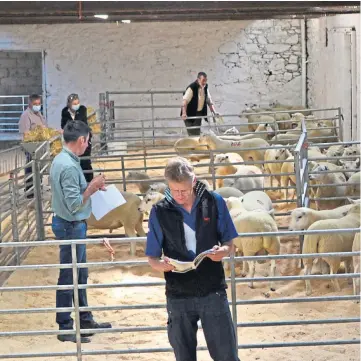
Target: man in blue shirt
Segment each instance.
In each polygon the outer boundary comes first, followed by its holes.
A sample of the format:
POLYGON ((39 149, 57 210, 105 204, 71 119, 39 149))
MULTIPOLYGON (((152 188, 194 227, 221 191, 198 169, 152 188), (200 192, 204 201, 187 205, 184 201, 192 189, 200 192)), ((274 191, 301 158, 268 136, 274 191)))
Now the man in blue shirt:
MULTIPOLYGON (((52 209, 54 213, 52 220, 52 229, 56 239, 64 240, 77 239, 86 239, 87 225, 86 220, 91 216, 91 203, 90 196, 100 189, 105 190, 105 178, 101 175, 94 178, 88 185, 80 165, 79 156, 83 154, 88 145, 90 129, 86 123, 79 121, 70 121, 64 128, 63 137, 65 145, 62 151, 54 159, 51 166, 50 177, 52 192, 52 209)), ((92 312, 80 312, 80 329, 112 328, 110 323, 98 323, 93 320, 92 312)), ((56 290, 56 307, 72 307, 73 297, 73 290, 56 290)), ((60 330, 73 330, 73 320, 70 312, 58 312, 55 317, 60 330)), ((72 268, 60 269, 58 285, 73 285, 72 268)), ((71 245, 60 245, 60 264, 72 264, 71 245)), ((86 244, 76 245, 77 263, 86 263, 86 244)), ((87 284, 88 268, 79 268, 78 273, 78 284, 87 284)), ((86 289, 78 290, 79 298, 79 307, 88 307, 86 289)), ((57 335, 58 340, 76 342, 76 335, 57 335)), ((82 336, 81 341, 85 343, 90 342, 90 338, 82 336)), ((94 334, 86 334, 87 337, 94 334)))
POLYGON ((170 160, 165 168, 165 177, 169 186, 165 193, 165 198, 152 208, 149 220, 149 232, 147 238, 146 254, 152 269, 165 272, 168 319, 168 337, 175 354, 177 361, 196 361, 197 332, 198 328, 197 321, 201 321, 208 348, 212 359, 216 361, 238 361, 235 333, 227 299, 225 277, 221 260, 229 254, 233 246, 232 240, 238 236, 223 198, 212 192, 208 192, 203 183, 196 181, 193 168, 186 159, 178 157, 170 160), (196 269, 185 273, 171 272, 176 269, 169 263, 169 258, 185 262, 194 260, 197 255, 209 249, 213 249, 196 269))

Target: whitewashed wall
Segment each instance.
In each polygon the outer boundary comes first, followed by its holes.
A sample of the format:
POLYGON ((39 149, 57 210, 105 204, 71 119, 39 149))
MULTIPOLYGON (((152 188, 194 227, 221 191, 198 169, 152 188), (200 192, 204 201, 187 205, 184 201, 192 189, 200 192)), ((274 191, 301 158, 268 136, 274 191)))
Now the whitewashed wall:
MULTIPOLYGON (((49 125, 59 126, 61 109, 64 105, 66 97, 71 92, 79 93, 84 103, 96 107, 98 100, 98 93, 105 90, 182 89, 194 79, 197 72, 201 70, 208 72, 211 93, 220 112, 231 114, 239 113, 246 103, 266 104, 276 100, 290 104, 299 104, 301 96, 300 50, 300 25, 298 20, 267 20, 261 21, 200 22, 176 23, 106 24, 26 25, 0 26, 0 50, 46 50, 45 73, 48 96, 47 102, 49 125)), ((133 113, 123 111, 117 113, 117 118, 139 115, 149 118, 151 113, 145 111, 133 113)), ((179 116, 179 109, 157 114, 157 116, 179 116)), ((132 98, 134 102, 140 100, 132 98)))
POLYGON ((308 37, 308 66, 307 70, 308 88, 308 106, 322 108, 340 106, 345 117, 344 130, 345 140, 360 140, 360 134, 360 35, 360 15, 356 14, 351 14, 347 15, 340 15, 309 20, 307 24, 308 29, 307 33, 308 37), (347 45, 347 36, 343 33, 353 26, 356 31, 356 71, 357 93, 355 97, 357 115, 351 120, 351 94, 350 49, 347 45))

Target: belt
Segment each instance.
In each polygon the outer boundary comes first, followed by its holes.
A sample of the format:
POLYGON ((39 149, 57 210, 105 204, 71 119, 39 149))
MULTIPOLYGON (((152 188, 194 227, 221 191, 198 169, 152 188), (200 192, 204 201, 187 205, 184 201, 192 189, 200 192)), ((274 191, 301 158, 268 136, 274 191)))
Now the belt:
POLYGON ((86 222, 86 219, 81 220, 69 221, 58 216, 54 213, 53 212, 53 217, 55 217, 59 218, 63 221, 69 223, 74 224, 86 222))

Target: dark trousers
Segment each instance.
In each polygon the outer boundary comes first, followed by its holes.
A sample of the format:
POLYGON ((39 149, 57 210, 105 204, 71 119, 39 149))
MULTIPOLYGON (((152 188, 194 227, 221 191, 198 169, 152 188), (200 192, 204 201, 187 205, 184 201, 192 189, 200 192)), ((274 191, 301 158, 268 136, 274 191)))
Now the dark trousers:
POLYGON ((219 291, 204 297, 182 298, 175 298, 167 297, 168 325, 168 335, 169 341, 175 353, 176 361, 196 361, 197 333, 198 328, 197 321, 201 320, 202 326, 207 345, 211 358, 215 361, 239 361, 237 354, 237 347, 234 328, 228 303, 227 296, 225 291, 219 291))
MULTIPOLYGON (((93 169, 91 163, 91 159, 81 159, 80 157, 80 165, 83 171, 92 171, 93 169)), ((85 173, 84 174, 85 178, 88 184, 89 183, 90 183, 94 177, 93 172, 87 173, 89 172, 85 173)), ((91 142, 82 156, 87 157, 91 156, 91 147, 92 149, 91 142)))
MULTIPOLYGON (((85 221, 75 222, 69 222, 57 216, 53 216, 52 223, 52 229, 57 239, 61 240, 78 239, 86 239, 87 225, 85 221)), ((57 290, 56 295, 56 307, 72 307, 74 294, 73 290, 57 290)), ((60 330, 67 329, 73 329, 73 320, 71 317, 71 312, 58 312, 56 315, 56 321, 58 324, 60 330)), ((66 269, 60 269, 60 272, 58 280, 58 285, 73 285, 73 274, 72 269, 68 268, 66 269)), ((67 264, 72 263, 71 248, 70 244, 64 246, 60 246, 60 264, 67 264)), ((86 263, 86 245, 76 245, 77 255, 77 263, 86 263)), ((78 271, 78 284, 87 284, 88 274, 88 268, 80 268, 78 271)), ((79 307, 88 306, 87 298, 87 294, 85 289, 78 290, 79 302, 79 307)), ((80 321, 91 321, 93 318, 91 312, 80 312, 80 321)))
MULTIPOLYGON (((30 166, 25 168, 25 192, 27 192, 33 185, 33 178, 32 176, 27 179, 26 179, 31 173, 32 175, 32 166, 30 166)), ((32 161, 31 153, 25 152, 26 159, 26 163, 28 163, 32 161)), ((26 198, 30 199, 34 198, 34 191, 32 190, 27 194, 26 198)))
MULTIPOLYGON (((193 119, 187 120, 189 119, 184 120, 185 124, 185 125, 187 128, 187 132, 189 136, 199 136, 201 132, 201 128, 200 127, 202 122, 202 118, 195 118, 197 119, 193 119), (199 128, 190 129, 187 127, 194 127, 192 126, 198 126, 199 128)), ((201 112, 197 112, 196 116, 201 116, 202 114, 201 112)))

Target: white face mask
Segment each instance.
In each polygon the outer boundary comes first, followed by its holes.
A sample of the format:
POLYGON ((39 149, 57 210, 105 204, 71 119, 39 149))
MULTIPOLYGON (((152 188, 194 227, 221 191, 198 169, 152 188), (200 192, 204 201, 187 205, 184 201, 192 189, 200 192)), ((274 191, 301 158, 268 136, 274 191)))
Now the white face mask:
POLYGON ((32 109, 34 112, 39 112, 41 109, 41 105, 34 105, 33 104, 32 109))
POLYGON ((76 105, 72 105, 71 108, 73 111, 77 111, 80 107, 80 104, 76 105))

